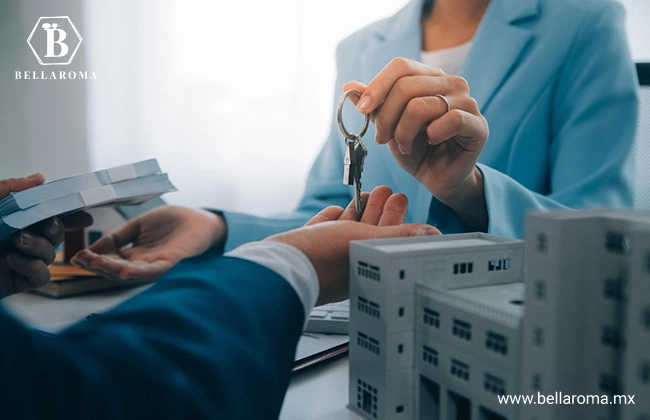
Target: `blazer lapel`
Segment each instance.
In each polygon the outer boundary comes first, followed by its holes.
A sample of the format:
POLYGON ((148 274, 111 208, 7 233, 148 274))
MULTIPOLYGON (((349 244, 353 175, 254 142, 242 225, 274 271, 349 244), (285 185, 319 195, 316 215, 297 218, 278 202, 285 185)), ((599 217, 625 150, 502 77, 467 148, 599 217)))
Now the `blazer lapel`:
POLYGON ((535 17, 539 12, 538 0, 492 0, 478 29, 470 52, 463 66, 461 73, 467 80, 470 86, 472 97, 477 100, 480 109, 484 113, 495 94, 507 79, 515 68, 527 46, 533 39, 531 32, 526 29, 517 26, 517 22, 535 17))

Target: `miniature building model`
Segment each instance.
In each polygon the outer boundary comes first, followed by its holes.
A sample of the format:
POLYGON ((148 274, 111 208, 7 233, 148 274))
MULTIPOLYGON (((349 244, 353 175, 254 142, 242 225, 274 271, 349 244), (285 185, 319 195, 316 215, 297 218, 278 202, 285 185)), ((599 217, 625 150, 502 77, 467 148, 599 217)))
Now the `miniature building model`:
POLYGON ((352 279, 350 294, 351 319, 350 328, 350 408, 370 419, 465 418, 472 412, 478 417, 478 406, 470 401, 485 401, 480 408, 488 413, 513 407, 499 407, 494 394, 516 387, 522 316, 524 242, 477 233, 423 238, 378 240, 351 244, 352 279))
POLYGON ((646 231, 650 229, 650 216, 635 212, 602 210, 598 211, 563 211, 529 216, 526 234, 527 241, 526 258, 527 266, 522 375, 522 394, 552 394, 559 391, 564 395, 606 395, 610 400, 615 395, 636 395, 635 405, 615 404, 567 404, 521 405, 521 418, 526 420, 545 419, 618 419, 643 420, 650 417, 650 401, 641 397, 644 391, 647 397, 650 384, 650 370, 643 385, 644 366, 650 367, 649 329, 642 316, 650 303, 647 280, 650 245, 646 231))
POLYGON ((586 418, 644 420, 649 416, 650 342, 650 217, 627 212, 601 211, 563 211, 530 216, 528 221, 525 284, 524 279, 524 242, 479 233, 433 237, 364 241, 351 243, 350 334, 350 372, 349 407, 366 419, 432 419, 529 420, 586 418), (637 395, 636 405, 531 405, 500 404, 496 395, 545 394, 615 395, 625 393, 637 395))

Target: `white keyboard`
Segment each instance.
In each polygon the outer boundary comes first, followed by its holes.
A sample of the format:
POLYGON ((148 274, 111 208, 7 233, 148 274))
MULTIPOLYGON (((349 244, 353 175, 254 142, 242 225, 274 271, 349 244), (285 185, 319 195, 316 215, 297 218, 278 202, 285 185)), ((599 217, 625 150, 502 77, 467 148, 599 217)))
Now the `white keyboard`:
POLYGON ((348 334, 348 324, 350 312, 349 304, 349 300, 345 301, 326 305, 314 308, 310 315, 305 331, 315 333, 348 334))

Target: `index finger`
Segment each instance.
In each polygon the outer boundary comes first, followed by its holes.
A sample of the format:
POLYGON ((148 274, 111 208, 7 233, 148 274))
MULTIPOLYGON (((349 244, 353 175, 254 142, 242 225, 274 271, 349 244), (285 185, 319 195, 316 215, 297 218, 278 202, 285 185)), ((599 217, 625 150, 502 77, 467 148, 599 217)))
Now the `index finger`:
POLYGON ((399 79, 403 77, 419 75, 430 76, 444 76, 445 74, 442 70, 425 65, 416 61, 399 57, 394 59, 387 65, 380 72, 366 87, 356 105, 358 110, 365 114, 372 112, 385 100, 394 85, 399 79))
POLYGON ((40 185, 44 183, 44 177, 41 173, 37 173, 25 178, 12 178, 4 180, 0 180, 0 199, 4 198, 13 192, 18 192, 40 185))
POLYGON ((139 236, 141 231, 141 227, 139 221, 135 219, 116 231, 109 234, 101 238, 91 246, 88 249, 94 253, 99 254, 117 253, 121 248, 134 242, 139 236))

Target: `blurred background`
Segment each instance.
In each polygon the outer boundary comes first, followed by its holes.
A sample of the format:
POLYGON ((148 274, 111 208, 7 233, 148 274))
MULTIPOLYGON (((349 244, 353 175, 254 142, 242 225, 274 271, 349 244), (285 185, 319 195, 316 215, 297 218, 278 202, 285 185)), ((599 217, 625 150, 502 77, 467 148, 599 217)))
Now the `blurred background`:
MULTIPOLYGON (((113 0, 109 1, 53 0, 2 0, 0 8, 0 179, 40 171, 51 179, 155 157, 180 190, 165 197, 169 203, 218 208, 266 215, 291 210, 300 199, 308 170, 328 134, 334 102, 335 50, 337 43, 351 33, 372 22, 391 15, 405 5, 407 0, 331 0, 323 3, 311 0, 242 1, 210 0, 113 0), (40 16, 69 16, 84 39, 71 65, 54 70, 96 72, 97 80, 15 80, 15 71, 53 70, 39 65, 26 40, 40 16)), ((650 61, 650 0, 624 0, 630 44, 635 61, 650 61)))

